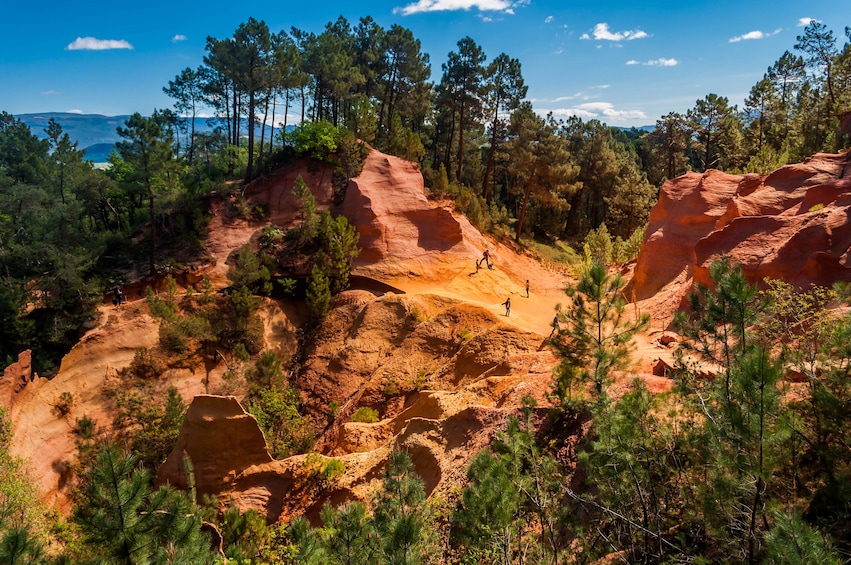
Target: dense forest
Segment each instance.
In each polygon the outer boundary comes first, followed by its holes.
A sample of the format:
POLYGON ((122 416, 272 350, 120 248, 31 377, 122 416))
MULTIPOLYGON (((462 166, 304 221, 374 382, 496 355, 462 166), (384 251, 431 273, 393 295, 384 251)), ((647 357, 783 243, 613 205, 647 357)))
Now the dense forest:
MULTIPOLYGON (((356 175, 363 153, 358 141, 419 163, 431 198, 451 200, 480 229, 529 245, 542 242, 561 250, 606 238, 615 246, 639 239, 662 182, 688 171, 767 172, 820 151, 841 151, 851 144, 845 120, 851 111, 851 27, 842 48, 831 30, 814 20, 753 86, 741 109, 711 92, 683 114, 670 112, 649 131, 626 131, 597 122, 539 116, 527 99, 520 61, 502 53, 490 60, 471 37, 463 37, 441 65, 440 81, 433 85, 430 58, 410 31, 397 25, 385 30, 367 16, 353 26, 341 17, 317 33, 294 29, 273 33, 263 21, 249 19, 225 39, 208 38, 203 64, 182 70, 164 88, 175 107, 134 114, 117 130, 121 138, 106 170, 96 170, 56 121, 49 124, 43 140, 7 112, 0 116, 0 361, 7 367, 23 349, 33 349, 34 367, 43 377, 54 374, 63 355, 94 323, 97 306, 113 287, 176 276, 203 253, 208 199, 228 196, 234 216, 263 219, 240 195, 245 184, 298 156, 326 160, 340 181, 356 175), (193 131, 197 115, 212 113, 213 132, 193 131)), ((220 517, 182 493, 151 487, 151 476, 179 425, 183 402, 172 396, 151 412, 124 414, 152 436, 130 438, 135 454, 93 446, 93 435, 81 422, 78 503, 68 524, 39 514, 33 489, 19 472, 22 463, 8 453, 9 425, 0 426, 0 563, 214 563, 201 519, 218 521, 232 563, 536 563, 589 562, 606 555, 642 563, 841 563, 851 556, 848 432, 849 428, 848 319, 835 319, 828 309, 847 296, 838 289, 799 294, 779 283, 761 295, 729 264, 712 267, 716 291, 698 288, 691 313, 678 321, 687 351, 723 368, 720 377, 709 381, 685 361, 677 369, 677 388, 667 396, 652 396, 639 383, 616 401, 608 392, 611 376, 624 359, 624 347, 644 322, 619 323, 619 282, 597 266, 588 268, 570 293, 575 309, 561 312, 562 328, 550 342, 562 359, 552 387, 558 407, 545 413, 528 403, 495 444, 477 456, 454 508, 437 508, 428 502, 405 454, 395 454, 371 505, 352 504, 322 513, 322 529, 302 521, 268 528, 260 516, 230 512, 220 517), (560 457, 561 431, 584 423, 590 427, 574 461, 560 457), (807 395, 789 396, 781 377, 793 369, 807 378, 807 395), (589 304, 612 316, 593 317, 589 304)), ((184 313, 172 298, 149 297, 150 310, 165 322, 160 337, 177 350, 192 339, 254 354, 256 295, 269 293, 276 256, 243 254, 230 291, 217 298, 202 289, 184 313)), ((299 290, 318 320, 327 310, 329 294, 344 289, 357 238, 344 220, 317 213, 309 191, 299 186, 302 226, 288 237, 269 228, 261 238, 268 248, 313 257, 306 288, 299 290)), ((267 436, 281 441, 280 456, 309 449, 310 438, 291 436, 303 427, 288 389, 271 399, 256 385, 252 399, 267 436), (264 410, 277 402, 289 415, 276 420, 264 410)), ((279 360, 260 358, 250 375, 258 382, 281 370, 279 360)), ((293 291, 293 278, 276 281, 293 291)))

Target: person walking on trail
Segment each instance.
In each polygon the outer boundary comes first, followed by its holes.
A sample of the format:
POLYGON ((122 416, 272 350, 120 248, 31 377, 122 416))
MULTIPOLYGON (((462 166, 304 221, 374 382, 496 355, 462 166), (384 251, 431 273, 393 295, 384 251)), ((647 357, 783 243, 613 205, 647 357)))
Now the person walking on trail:
POLYGON ((501 304, 505 306, 506 307, 506 311, 505 316, 508 317, 510 316, 510 297, 508 297, 505 302, 501 304))
POLYGON ((548 337, 548 339, 550 338, 560 330, 560 327, 558 315, 556 314, 553 319, 552 323, 551 324, 552 328, 551 332, 548 337))
POLYGON ((123 293, 120 287, 116 286, 114 290, 114 294, 113 303, 116 308, 122 304, 123 298, 123 293))
POLYGON ((483 255, 481 261, 485 263, 487 265, 488 269, 492 269, 492 266, 489 259, 489 249, 486 249, 483 253, 483 255))
POLYGON ((530 296, 530 281, 527 279, 525 284, 526 296, 528 299, 530 296))

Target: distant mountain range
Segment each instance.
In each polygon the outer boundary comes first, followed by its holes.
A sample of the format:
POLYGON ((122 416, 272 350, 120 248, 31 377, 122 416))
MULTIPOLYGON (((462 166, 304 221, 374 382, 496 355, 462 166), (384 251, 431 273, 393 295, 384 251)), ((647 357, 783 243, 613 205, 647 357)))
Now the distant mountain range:
MULTIPOLYGON (((96 114, 85 114, 54 112, 34 114, 20 114, 15 116, 27 125, 35 135, 41 138, 46 138, 45 130, 51 118, 55 119, 72 140, 78 142, 78 148, 85 149, 85 158, 96 163, 106 162, 116 143, 122 140, 115 129, 123 125, 130 115, 108 116, 96 114)), ((207 123, 207 118, 195 118, 195 130, 199 132, 211 131, 212 129, 207 123)), ((656 126, 642 126, 634 129, 646 131, 652 131, 656 126)), ((256 128, 256 135, 260 134, 260 128, 256 128)), ((626 131, 632 128, 618 128, 626 131)), ((293 125, 287 128, 292 129, 293 125)))
MULTIPOLYGON (((108 116, 96 114, 85 114, 54 112, 46 112, 34 114, 21 114, 14 116, 30 128, 33 134, 41 138, 46 138, 45 130, 51 117, 61 125, 64 132, 68 133, 71 140, 77 142, 78 148, 85 149, 85 159, 98 163, 105 162, 117 142, 122 141, 116 130, 120 126, 124 126, 125 121, 129 119, 130 115, 108 116)), ((207 118, 195 118, 195 132, 205 132, 213 130, 207 123, 207 118)), ((260 134, 260 128, 256 128, 256 135, 260 134)), ((267 128, 266 135, 270 133, 267 128)))

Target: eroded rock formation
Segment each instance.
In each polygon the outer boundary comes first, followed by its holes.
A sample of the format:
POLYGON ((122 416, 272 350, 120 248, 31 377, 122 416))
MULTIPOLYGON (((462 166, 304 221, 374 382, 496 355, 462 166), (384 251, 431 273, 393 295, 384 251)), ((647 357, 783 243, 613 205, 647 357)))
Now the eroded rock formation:
POLYGON ((661 191, 658 204, 652 210, 649 224, 635 270, 631 288, 637 301, 664 295, 673 309, 679 306, 679 300, 670 300, 670 293, 682 295, 692 282, 708 282, 708 266, 714 258, 723 254, 742 266, 749 280, 757 284, 767 277, 781 279, 803 288, 811 284, 830 285, 837 281, 851 281, 851 223, 848 216, 851 209, 851 154, 818 154, 800 164, 786 166, 768 175, 729 175, 713 170, 702 173, 690 173, 666 182, 661 191))

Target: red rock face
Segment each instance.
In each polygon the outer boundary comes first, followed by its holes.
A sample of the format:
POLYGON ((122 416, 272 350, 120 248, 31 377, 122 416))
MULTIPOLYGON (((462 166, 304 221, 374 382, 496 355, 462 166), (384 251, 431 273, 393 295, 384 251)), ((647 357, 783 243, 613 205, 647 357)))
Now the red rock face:
POLYGON ((32 365, 32 354, 31 350, 26 350, 18 355, 18 361, 8 366, 4 371, 0 384, 0 405, 11 409, 15 396, 32 378, 37 378, 37 375, 33 376, 32 365))
POLYGON ((423 186, 423 178, 418 166, 414 163, 373 150, 369 154, 360 175, 349 183, 344 201, 339 210, 359 232, 362 251, 355 263, 356 270, 366 274, 381 273, 383 277, 413 273, 419 275, 432 273, 441 263, 460 257, 476 257, 483 245, 481 237, 465 218, 453 216, 450 209, 435 207, 427 200, 423 186))
POLYGON ((708 265, 718 256, 725 255, 742 267, 749 280, 757 284, 766 278, 779 278, 803 288, 812 284, 829 286, 838 281, 851 281, 851 223, 848 216, 851 211, 851 153, 837 155, 818 154, 802 163, 784 167, 765 177, 754 175, 729 175, 716 171, 687 174, 667 182, 662 188, 659 201, 651 213, 649 226, 637 264, 633 281, 634 296, 639 300, 651 298, 673 282, 708 282, 708 265))

